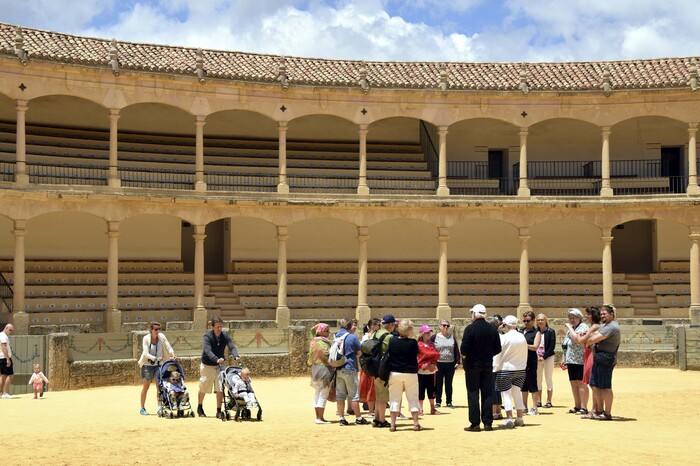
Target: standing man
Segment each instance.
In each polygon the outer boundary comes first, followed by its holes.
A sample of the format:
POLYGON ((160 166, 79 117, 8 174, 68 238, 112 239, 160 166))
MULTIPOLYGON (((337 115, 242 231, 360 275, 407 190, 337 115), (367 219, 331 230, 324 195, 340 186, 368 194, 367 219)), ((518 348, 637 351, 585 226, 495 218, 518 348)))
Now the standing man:
MULTIPOLYGON (((389 394, 388 385, 377 376, 374 380, 376 398, 375 405, 375 416, 372 422, 373 427, 385 428, 390 427, 390 423, 386 419, 386 406, 389 401, 389 394)), ((397 323, 393 315, 389 314, 384 316, 381 322, 382 328, 374 332, 370 337, 378 340, 382 340, 380 351, 383 356, 388 350, 390 341, 393 337, 392 333, 396 329, 397 323)))
POLYGON ((621 339, 621 330, 619 325, 615 318, 615 308, 611 305, 603 305, 600 310, 601 321, 602 325, 599 330, 593 333, 586 343, 588 347, 594 347, 596 352, 603 352, 611 354, 609 363, 603 364, 596 362, 596 356, 594 352, 594 362, 589 383, 593 390, 593 393, 598 409, 603 409, 603 413, 597 413, 594 418, 600 420, 612 420, 611 409, 613 401, 612 380, 612 373, 616 362, 617 354, 621 339))
POLYGON ((2 393, 1 398, 6 399, 14 398, 9 393, 9 388, 14 377, 14 374, 12 362, 12 351, 8 336, 13 335, 14 329, 13 325, 8 323, 0 334, 0 390, 2 393))
POLYGON ((336 369, 336 398, 340 420, 339 425, 346 426, 350 424, 345 418, 345 400, 348 399, 351 408, 356 417, 355 425, 366 425, 370 423, 362 417, 359 406, 359 391, 358 358, 361 354, 360 346, 360 341, 354 333, 357 328, 355 321, 351 319, 340 319, 339 324, 340 329, 335 335, 335 340, 343 339, 342 349, 347 361, 346 364, 336 369))
POLYGON ((494 386, 493 365, 493 358, 502 351, 500 337, 497 329, 486 321, 486 308, 481 304, 476 304, 471 310, 472 323, 465 328, 460 349, 464 360, 464 364, 468 401, 470 427, 464 427, 465 431, 477 432, 481 430, 479 420, 483 421, 485 431, 491 431, 493 422, 492 399, 494 386), (479 394, 481 394, 481 406, 479 402, 479 394))
POLYGON ((210 393, 215 387, 217 402, 217 418, 222 418, 223 414, 221 408, 223 397, 223 390, 218 380, 219 365, 225 363, 224 353, 227 346, 230 353, 236 362, 240 360, 237 350, 233 341, 227 332, 223 332, 223 322, 219 317, 215 316, 211 320, 211 330, 204 334, 203 341, 203 349, 200 367, 200 374, 197 413, 199 417, 207 417, 203 410, 203 400, 206 393, 210 393))

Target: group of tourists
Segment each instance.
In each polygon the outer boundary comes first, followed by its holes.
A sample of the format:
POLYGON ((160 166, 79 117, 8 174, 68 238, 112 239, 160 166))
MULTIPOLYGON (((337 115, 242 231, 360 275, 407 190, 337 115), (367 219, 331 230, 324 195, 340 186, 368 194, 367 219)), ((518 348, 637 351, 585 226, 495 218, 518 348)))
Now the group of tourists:
MULTIPOLYGON (((538 415, 541 408, 552 408, 554 358, 556 347, 556 332, 550 327, 546 315, 525 311, 522 316, 523 327, 515 315, 487 317, 486 307, 478 303, 470 311, 472 322, 465 328, 460 346, 451 332, 450 321, 442 320, 436 333, 426 324, 416 328, 410 319, 397 320, 392 314, 380 319, 373 318, 367 324, 361 341, 355 334, 358 325, 351 318, 339 321, 340 330, 331 338, 329 325, 321 322, 314 326, 307 362, 311 369, 311 385, 315 390, 314 399, 315 423, 330 424, 324 414, 327 401, 336 401, 341 427, 351 424, 345 417, 346 413, 355 415, 355 424, 397 430, 397 420, 412 419, 414 431, 421 431, 420 416, 424 414, 439 415, 441 407, 453 408, 452 386, 455 370, 463 363, 467 390, 469 424, 464 431, 493 430, 494 420, 504 420, 500 427, 511 428, 525 425, 524 415, 538 415), (380 377, 367 374, 360 367, 362 342, 377 339, 378 351, 389 367, 380 377), (400 407, 405 393, 410 419, 402 416, 400 407), (343 357, 339 365, 333 359, 339 347, 343 357), (360 402, 372 421, 363 418, 360 402), (387 407, 391 417, 385 418, 387 407), (543 382, 548 386, 545 394, 543 382)), ((620 341, 620 328, 615 319, 615 308, 610 305, 586 308, 586 324, 582 311, 572 308, 567 311, 568 318, 563 343, 562 369, 567 370, 574 401, 569 413, 578 414, 585 419, 612 420, 612 374, 620 341), (593 402, 588 410, 589 385, 593 392, 593 402)))

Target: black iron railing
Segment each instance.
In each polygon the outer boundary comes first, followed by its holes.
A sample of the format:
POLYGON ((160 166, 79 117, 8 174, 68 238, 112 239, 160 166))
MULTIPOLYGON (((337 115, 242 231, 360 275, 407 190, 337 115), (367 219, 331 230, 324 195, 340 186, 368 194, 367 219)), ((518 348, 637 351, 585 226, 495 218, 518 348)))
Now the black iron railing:
POLYGON ((489 165, 487 161, 447 161, 447 178, 461 178, 484 179, 489 179, 489 165))
POLYGON ((103 186, 107 184, 108 172, 108 167, 102 167, 83 165, 75 165, 39 163, 29 163, 26 165, 30 183, 42 184, 71 185, 103 186))
POLYGON ((156 189, 175 189, 179 190, 188 189, 193 189, 196 175, 192 172, 187 172, 179 170, 170 170, 159 168, 141 168, 137 169, 131 168, 119 168, 118 171, 122 187, 134 187, 156 189))
POLYGON ((207 189, 214 191, 247 192, 276 192, 279 178, 279 175, 261 174, 237 174, 229 172, 207 172, 205 175, 205 180, 207 184, 207 189))
POLYGON ((0 271, 0 298, 2 302, 9 312, 13 312, 13 291, 11 286, 4 275, 0 271))
POLYGON ((421 120, 420 123, 420 141, 428 168, 434 178, 438 177, 439 173, 439 154, 438 149, 430 130, 427 124, 421 120))

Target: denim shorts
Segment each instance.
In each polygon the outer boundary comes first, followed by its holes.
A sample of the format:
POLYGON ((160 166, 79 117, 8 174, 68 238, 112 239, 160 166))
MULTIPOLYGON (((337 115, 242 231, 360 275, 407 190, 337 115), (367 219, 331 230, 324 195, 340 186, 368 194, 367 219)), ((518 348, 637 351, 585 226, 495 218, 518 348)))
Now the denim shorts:
POLYGON ((359 401, 358 376, 358 371, 351 369, 338 369, 336 377, 336 401, 343 401, 347 398, 351 401, 359 401))
POLYGON ((594 364, 591 373, 589 384, 592 388, 593 387, 600 389, 612 389, 612 375, 614 367, 607 367, 596 364, 594 364))

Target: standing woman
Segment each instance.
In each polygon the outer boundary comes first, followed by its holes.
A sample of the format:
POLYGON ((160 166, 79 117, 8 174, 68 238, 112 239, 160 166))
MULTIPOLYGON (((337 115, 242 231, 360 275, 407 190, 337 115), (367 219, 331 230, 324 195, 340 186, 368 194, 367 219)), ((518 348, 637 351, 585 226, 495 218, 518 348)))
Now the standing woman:
POLYGON ((584 363, 583 355, 584 351, 584 346, 576 342, 580 336, 586 333, 589 329, 588 325, 582 322, 583 316, 579 309, 572 308, 568 310, 568 317, 569 321, 565 324, 567 328, 567 332, 562 343, 566 348, 565 363, 567 368, 573 396, 574 398, 574 407, 567 412, 573 414, 588 414, 587 406, 589 394, 588 386, 583 383, 584 363))
POLYGON ((454 407, 452 403, 453 383, 454 374, 461 361, 461 357, 458 343, 450 331, 451 324, 448 320, 443 319, 439 325, 439 332, 429 338, 434 342, 436 347, 440 354, 437 366, 436 379, 436 398, 435 407, 440 408, 442 402, 443 384, 446 397, 446 406, 450 408, 454 407))
MULTIPOLYGON (((363 409, 368 410, 368 417, 374 417, 376 396, 374 381, 374 377, 369 376, 360 368, 359 380, 360 386, 360 401, 363 405, 363 409)), ((365 326, 365 331, 360 343, 363 343, 371 338, 375 331, 379 330, 381 326, 381 321, 377 318, 372 318, 365 326)))
POLYGON ((556 332, 548 326, 548 318, 543 314, 538 314, 536 319, 537 327, 541 335, 541 341, 537 351, 538 362, 537 369, 538 399, 539 399, 538 408, 541 404, 543 387, 543 374, 547 385, 547 401, 544 405, 545 408, 552 408, 553 383, 552 379, 554 364, 554 356, 556 344, 556 332))
MULTIPOLYGON (((149 333, 144 336, 142 343, 143 350, 138 362, 141 373, 141 378, 143 383, 140 400, 141 404, 140 415, 148 415, 145 405, 146 396, 151 383, 156 376, 160 365, 164 358, 164 347, 170 355, 172 359, 175 359, 175 354, 173 349, 164 334, 160 333, 161 324, 157 322, 151 322, 149 325, 149 333)), ((160 395, 156 389, 158 410, 159 415, 162 411, 160 395)))
POLYGON ((310 385, 315 389, 314 402, 314 406, 316 418, 315 424, 331 424, 324 417, 325 406, 330 392, 334 375, 334 369, 328 365, 328 359, 331 343, 329 339, 329 326, 324 323, 318 323, 311 329, 315 331, 316 336, 311 341, 307 361, 307 365, 311 366, 311 381, 310 385))
POLYGON ((442 414, 435 409, 435 374, 437 369, 437 365, 440 355, 435 345, 430 339, 432 329, 427 325, 422 325, 419 330, 418 351, 419 349, 418 360, 418 375, 419 391, 420 413, 423 414, 423 403, 427 393, 430 405, 430 415, 442 414))
MULTIPOLYGON (((584 334, 580 335, 575 334, 574 342, 585 346, 583 355, 584 361, 584 370, 582 383, 588 385, 590 380, 593 364, 593 353, 592 348, 586 346, 586 343, 591 335, 599 329, 601 320, 599 307, 593 306, 586 308, 586 317, 589 328, 584 334)), ((581 418, 588 419, 592 419, 597 414, 601 413, 604 410, 596 405, 595 397, 592 398, 592 408, 589 413, 583 414, 581 418)), ((587 409, 587 404, 582 407, 587 409)))
POLYGON ((389 381, 389 395, 391 419, 390 431, 394 432, 396 428, 396 421, 400 411, 402 393, 405 391, 413 421, 413 429, 417 431, 423 430, 418 420, 420 408, 418 397, 418 344, 413 335, 413 322, 408 319, 402 319, 398 326, 399 336, 392 339, 388 349, 391 365, 391 371, 389 381))

